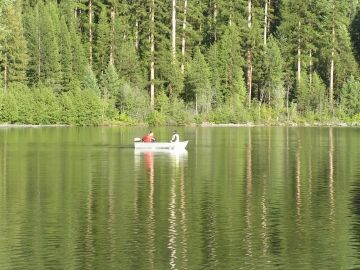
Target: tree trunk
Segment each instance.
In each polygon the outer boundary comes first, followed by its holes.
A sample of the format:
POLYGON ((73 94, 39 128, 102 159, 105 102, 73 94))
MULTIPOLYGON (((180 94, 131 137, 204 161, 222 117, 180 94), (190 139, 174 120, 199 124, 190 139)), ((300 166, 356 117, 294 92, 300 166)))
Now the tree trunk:
POLYGON ((264 34, 263 32, 264 40, 264 46, 268 45, 267 44, 267 39, 268 23, 268 0, 265 0, 265 6, 264 23, 264 34))
POLYGON ((270 29, 271 17, 269 16, 269 12, 271 12, 271 0, 267 0, 268 6, 268 10, 267 14, 268 12, 267 21, 267 36, 268 36, 270 29))
POLYGON ((198 102, 197 93, 195 93, 195 107, 196 115, 198 115, 198 102))
POLYGON ((286 97, 286 108, 287 116, 287 120, 289 120, 289 96, 290 86, 289 82, 287 82, 287 86, 286 97))
MULTIPOLYGON (((249 43, 249 47, 247 53, 247 78, 248 98, 248 104, 249 108, 251 106, 252 86, 252 78, 253 68, 252 64, 251 39, 249 43)), ((250 0, 248 0, 248 27, 251 32, 252 24, 252 1, 250 0)))
POLYGON ((155 51, 154 29, 155 19, 155 0, 152 0, 152 4, 150 10, 150 59, 150 105, 151 109, 154 109, 154 105, 155 99, 154 95, 155 93, 155 87, 154 83, 155 77, 154 65, 154 61, 155 55, 154 57, 155 51))
POLYGON ((229 25, 231 28, 232 24, 232 15, 233 17, 232 12, 233 12, 231 7, 229 17, 229 25))
POLYGON ((112 6, 111 11, 111 32, 110 55, 109 60, 112 65, 114 64, 114 48, 115 40, 114 42, 115 36, 115 8, 116 7, 112 6))
POLYGON ((138 20, 136 20, 135 25, 135 48, 138 52, 139 46, 139 24, 138 20))
POLYGON ((8 78, 8 70, 7 59, 7 55, 5 55, 5 59, 4 74, 4 91, 7 92, 8 78))
POLYGON ((309 90, 311 94, 312 91, 312 64, 313 66, 312 59, 312 50, 310 50, 309 57, 310 58, 309 65, 309 90))
POLYGON ((38 34, 38 60, 37 58, 38 64, 37 70, 38 74, 38 82, 40 81, 41 77, 41 39, 40 30, 41 29, 37 28, 38 34))
POLYGON ((172 32, 171 36, 172 50, 172 57, 173 57, 172 61, 175 62, 176 56, 176 0, 172 0, 172 32))
POLYGON ((92 0, 90 0, 88 5, 89 11, 89 65, 92 66, 93 58, 92 53, 93 55, 93 50, 92 46, 93 38, 92 29, 93 13, 92 0))
MULTIPOLYGON (((301 76, 301 40, 299 36, 298 40, 297 57, 297 87, 298 91, 300 90, 301 76)), ((301 23, 299 19, 298 26, 298 32, 300 32, 301 27, 301 23)))
POLYGON ((248 18, 247 22, 248 24, 248 28, 251 28, 252 26, 252 1, 250 0, 248 0, 248 18))
POLYGON ((186 40, 186 28, 187 20, 186 22, 187 10, 187 0, 184 0, 184 16, 182 30, 183 28, 182 39, 182 57, 181 70, 181 74, 184 75, 185 65, 185 58, 186 40))
POLYGON ((214 40, 216 43, 217 39, 217 31, 216 27, 217 21, 217 13, 218 15, 217 5, 215 1, 214 6, 214 14, 213 12, 214 20, 213 18, 214 22, 214 40))
POLYGON ((333 100, 334 82, 334 65, 335 47, 335 23, 333 23, 332 30, 332 47, 331 56, 330 73, 330 77, 329 96, 329 107, 331 112, 333 112, 333 100))

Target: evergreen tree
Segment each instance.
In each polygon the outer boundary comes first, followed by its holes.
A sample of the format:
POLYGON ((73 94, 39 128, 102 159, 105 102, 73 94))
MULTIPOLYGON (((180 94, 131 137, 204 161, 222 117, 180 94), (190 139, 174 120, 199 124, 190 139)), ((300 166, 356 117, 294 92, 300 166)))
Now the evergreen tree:
POLYGON ((242 57, 241 38, 236 30, 236 26, 231 26, 226 29, 219 44, 217 47, 217 55, 212 60, 209 65, 213 67, 213 75, 221 81, 215 84, 219 87, 218 91, 224 101, 234 95, 239 95, 240 99, 244 102, 246 93, 244 81, 244 76, 242 68, 244 63, 244 59, 242 57))
POLYGON ((274 37, 270 37, 267 42, 264 54, 264 62, 261 85, 260 91, 262 95, 262 100, 267 102, 275 108, 281 109, 284 105, 284 98, 285 96, 284 83, 283 60, 278 42, 274 37))
POLYGON ((40 3, 33 8, 28 8, 25 18, 25 36, 27 40, 28 47, 29 53, 29 60, 27 74, 30 85, 34 85, 40 82, 41 72, 42 74, 41 51, 41 41, 42 37, 40 31, 40 10, 42 7, 40 3))
POLYGON ((83 89, 91 90, 92 91, 98 95, 100 96, 100 89, 95 75, 90 66, 87 67, 86 72, 81 85, 83 89))
POLYGON ((352 42, 355 52, 355 56, 357 60, 358 64, 360 60, 360 10, 358 9, 357 8, 356 13, 352 21, 351 20, 350 30, 352 31, 350 31, 352 42))
POLYGON ((2 13, 0 19, 0 26, 6 26, 6 28, 2 35, 2 40, 0 48, 0 68, 5 89, 8 87, 9 83, 16 82, 27 82, 26 73, 28 60, 27 51, 27 46, 24 34, 24 30, 22 24, 21 1, 7 1, 2 4, 2 13))
POLYGON ((341 90, 341 105, 346 114, 350 116, 353 116, 357 114, 360 114, 360 83, 359 79, 356 80, 352 75, 348 80, 343 86, 341 90))
POLYGON ((64 17, 61 17, 60 21, 59 46, 59 50, 61 57, 61 64, 62 78, 61 83, 63 90, 68 91, 70 88, 74 80, 73 76, 74 77, 72 65, 72 56, 71 41, 71 37, 64 17))
POLYGON ((186 81, 185 94, 187 99, 192 101, 195 105, 195 109, 196 113, 203 112, 208 112, 210 111, 214 95, 210 82, 210 75, 211 77, 210 69, 206 61, 204 56, 198 48, 195 54, 193 59, 186 74, 186 81))
POLYGON ((116 51, 116 58, 115 65, 121 79, 133 85, 136 85, 141 88, 144 88, 145 84, 145 79, 142 73, 144 73, 140 64, 139 58, 136 52, 135 47, 132 40, 124 41, 116 51))
POLYGON ((357 74, 358 70, 357 64, 355 60, 351 43, 350 35, 348 30, 350 26, 350 20, 352 13, 352 2, 349 0, 346 1, 334 0, 324 2, 320 1, 321 8, 325 19, 322 25, 323 34, 322 35, 324 38, 320 40, 321 52, 321 64, 322 74, 328 83, 329 94, 328 92, 330 110, 333 110, 334 102, 334 98, 339 98, 339 91, 343 83, 347 80, 348 76, 357 74))
POLYGON ((96 36, 95 43, 93 47, 94 55, 94 61, 96 69, 99 75, 103 74, 106 70, 108 66, 110 54, 110 25, 108 21, 108 13, 106 5, 102 5, 101 10, 99 16, 98 23, 96 26, 96 36))
POLYGON ((61 26, 57 25, 59 21, 57 10, 57 7, 50 3, 41 8, 39 11, 40 15, 39 21, 40 45, 40 64, 40 82, 44 83, 47 86, 51 87, 54 91, 58 92, 62 90, 61 81, 62 76, 61 69, 61 60, 59 46, 58 32, 61 26))
MULTIPOLYGON (((296 89, 299 90, 301 86, 301 77, 304 66, 306 55, 308 51, 307 47, 310 43, 308 40, 309 34, 311 27, 307 20, 310 16, 309 4, 309 0, 302 1, 290 0, 284 0, 280 6, 281 18, 281 24, 279 27, 279 35, 283 53, 286 61, 296 75, 296 89)), ((293 93, 292 97, 296 97, 296 93, 293 93)))
POLYGON ((109 99, 117 99, 119 95, 119 91, 120 89, 121 83, 115 68, 113 64, 110 63, 106 71, 101 77, 101 89, 102 95, 106 100, 109 99))

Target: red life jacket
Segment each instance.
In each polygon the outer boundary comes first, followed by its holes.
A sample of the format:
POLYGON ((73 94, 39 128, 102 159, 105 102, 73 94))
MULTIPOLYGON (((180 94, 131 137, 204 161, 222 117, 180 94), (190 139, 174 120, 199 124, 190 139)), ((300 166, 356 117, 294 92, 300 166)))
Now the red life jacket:
POLYGON ((143 143, 144 142, 152 142, 153 141, 153 137, 151 135, 148 134, 146 135, 142 138, 143 143))

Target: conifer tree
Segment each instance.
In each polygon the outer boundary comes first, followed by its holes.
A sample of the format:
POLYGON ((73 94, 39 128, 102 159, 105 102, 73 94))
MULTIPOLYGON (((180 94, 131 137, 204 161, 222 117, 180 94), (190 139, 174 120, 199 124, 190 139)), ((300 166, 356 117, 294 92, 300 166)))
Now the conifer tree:
POLYGON ((118 97, 121 84, 120 85, 120 80, 118 76, 117 72, 113 64, 110 63, 106 71, 101 77, 101 89, 102 95, 105 100, 110 99, 115 99, 118 97))
POLYGON ((91 46, 94 56, 94 61, 96 69, 99 75, 103 74, 106 70, 108 66, 110 59, 110 26, 108 20, 108 11, 106 6, 102 5, 98 20, 98 24, 96 26, 96 35, 95 44, 91 46))
POLYGON ((203 112, 208 112, 210 111, 214 95, 211 85, 210 80, 211 72, 210 74, 210 69, 206 61, 204 56, 198 47, 195 53, 194 57, 189 66, 189 68, 186 74, 186 79, 185 94, 187 99, 192 101, 195 105, 195 109, 196 113, 203 112))
POLYGON ((331 111, 333 111, 334 103, 334 98, 339 97, 339 91, 342 85, 347 79, 349 75, 355 75, 358 70, 355 60, 348 30, 350 25, 351 11, 351 1, 332 0, 324 2, 320 1, 321 7, 323 11, 325 19, 323 23, 323 37, 324 37, 319 45, 322 46, 322 61, 323 65, 322 68, 325 72, 328 83, 328 87, 329 107, 331 111))
POLYGON ((33 8, 29 8, 25 16, 25 35, 29 52, 29 60, 27 74, 30 85, 35 85, 39 82, 42 73, 41 52, 42 37, 40 31, 40 9, 43 7, 40 3, 33 8))
POLYGON ((55 24, 60 20, 58 18, 57 7, 50 3, 42 7, 44 8, 40 9, 39 27, 40 36, 40 71, 41 69, 40 78, 41 82, 50 87, 56 92, 61 91, 61 80, 62 76, 61 71, 61 60, 59 48, 58 30, 60 26, 55 24))
POLYGON ((86 72, 83 79, 81 84, 82 88, 88 90, 92 91, 98 95, 99 97, 100 95, 100 89, 95 75, 90 66, 88 66, 85 72, 86 72))
POLYGON ((267 102, 275 108, 281 109, 284 105, 284 96, 285 98, 284 84, 283 59, 281 53, 279 45, 276 39, 272 37, 270 37, 267 42, 267 45, 265 49, 264 59, 264 63, 261 86, 263 95, 263 100, 267 102))
POLYGON ((119 76, 122 80, 127 82, 131 85, 136 85, 141 88, 144 88, 145 84, 145 80, 138 56, 134 45, 132 40, 122 42, 116 52, 116 57, 115 66, 117 71, 118 69, 119 76))
POLYGON ((73 83, 74 79, 73 71, 72 66, 72 58, 71 41, 71 37, 64 17, 62 16, 60 20, 59 46, 59 50, 61 58, 61 71, 62 78, 61 83, 63 90, 67 91, 70 90, 71 84, 73 83))
POLYGON ((210 58, 210 65, 212 68, 212 75, 220 81, 214 83, 214 86, 221 98, 221 103, 234 95, 239 95, 241 100, 244 101, 246 93, 244 82, 244 76, 242 68, 245 62, 242 57, 241 38, 236 30, 236 26, 232 26, 227 28, 224 33, 216 48, 212 53, 215 53, 210 58))
POLYGON ((7 26, 3 33, 0 51, 1 51, 0 66, 2 76, 5 90, 6 90, 10 82, 19 82, 23 83, 27 81, 26 75, 27 63, 28 63, 27 46, 24 35, 24 31, 22 23, 21 1, 9 1, 2 4, 2 14, 0 18, 0 25, 7 26))

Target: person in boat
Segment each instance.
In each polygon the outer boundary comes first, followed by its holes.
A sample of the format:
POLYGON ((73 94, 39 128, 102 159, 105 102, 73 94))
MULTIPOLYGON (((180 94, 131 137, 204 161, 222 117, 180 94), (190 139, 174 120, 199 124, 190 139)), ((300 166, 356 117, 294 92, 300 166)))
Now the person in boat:
POLYGON ((149 133, 142 137, 142 141, 147 143, 151 142, 155 142, 156 140, 154 137, 153 133, 151 130, 149 133))
POLYGON ((179 142, 180 141, 179 136, 179 135, 175 129, 173 132, 173 134, 171 140, 171 142, 179 142))

